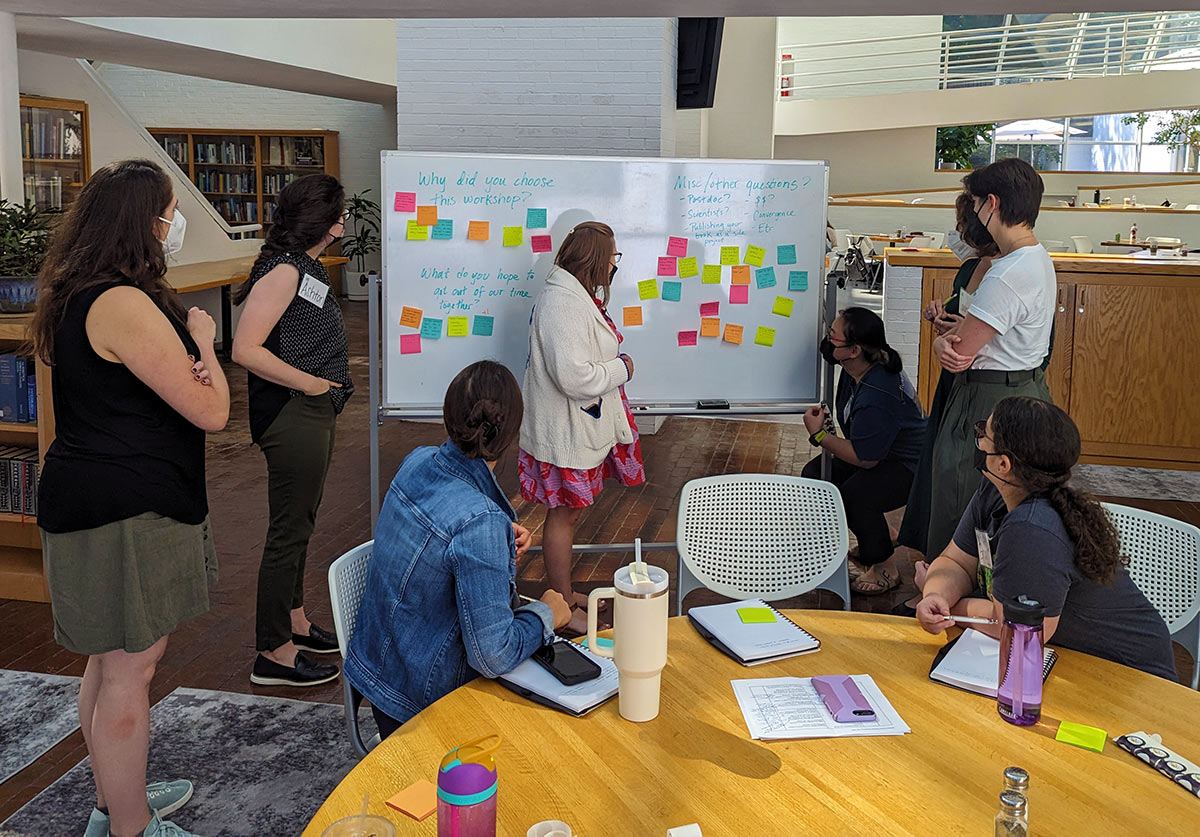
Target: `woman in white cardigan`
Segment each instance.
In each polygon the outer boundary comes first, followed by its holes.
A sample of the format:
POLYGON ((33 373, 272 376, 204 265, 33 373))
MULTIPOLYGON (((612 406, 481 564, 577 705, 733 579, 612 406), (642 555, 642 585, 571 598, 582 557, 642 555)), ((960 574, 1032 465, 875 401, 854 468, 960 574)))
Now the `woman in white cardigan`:
POLYGON ((606 477, 628 486, 644 483, 645 475, 636 427, 622 386, 634 375, 633 359, 618 351, 622 338, 605 309, 620 256, 611 227, 595 221, 578 224, 565 238, 533 312, 530 327, 530 348, 524 380, 524 409, 518 462, 522 497, 548 506, 543 536, 543 553, 550 585, 562 594, 574 611, 568 630, 586 631, 586 597, 573 591, 571 576, 574 527, 583 509, 592 505, 606 477))

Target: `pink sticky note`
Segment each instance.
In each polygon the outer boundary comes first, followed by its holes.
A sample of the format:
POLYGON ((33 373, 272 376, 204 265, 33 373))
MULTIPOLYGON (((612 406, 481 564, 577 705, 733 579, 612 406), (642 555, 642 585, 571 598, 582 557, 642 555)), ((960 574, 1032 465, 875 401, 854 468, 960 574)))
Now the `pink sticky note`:
POLYGON ((719 301, 700 303, 700 317, 714 317, 719 316, 719 301))
POLYGON ((669 256, 674 257, 685 257, 687 253, 688 239, 681 237, 669 237, 666 251, 669 256))
POLYGON ((678 346, 682 347, 687 346, 696 346, 698 337, 697 331, 691 330, 693 331, 678 331, 678 346))
POLYGON ((532 253, 541 253, 550 252, 552 248, 552 237, 549 235, 534 235, 530 237, 532 253))
POLYGON ((748 304, 748 299, 749 285, 731 285, 730 290, 730 304, 748 304))
POLYGON ((416 193, 412 192, 396 192, 394 202, 394 211, 408 213, 416 211, 416 193))
POLYGON ((667 256, 669 257, 658 257, 657 276, 676 276, 676 258, 667 256))
POLYGON ((419 333, 414 334, 405 334, 400 336, 400 348, 401 354, 417 354, 421 352, 421 338, 419 333))

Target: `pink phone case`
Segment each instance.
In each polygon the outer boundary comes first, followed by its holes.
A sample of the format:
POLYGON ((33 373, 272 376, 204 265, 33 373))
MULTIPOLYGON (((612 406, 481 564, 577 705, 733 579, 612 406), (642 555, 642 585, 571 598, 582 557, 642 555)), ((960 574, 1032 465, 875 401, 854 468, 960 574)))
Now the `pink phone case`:
POLYGON ((813 685, 824 704, 836 722, 843 723, 875 721, 876 716, 874 711, 850 676, 813 676, 812 681, 813 685))

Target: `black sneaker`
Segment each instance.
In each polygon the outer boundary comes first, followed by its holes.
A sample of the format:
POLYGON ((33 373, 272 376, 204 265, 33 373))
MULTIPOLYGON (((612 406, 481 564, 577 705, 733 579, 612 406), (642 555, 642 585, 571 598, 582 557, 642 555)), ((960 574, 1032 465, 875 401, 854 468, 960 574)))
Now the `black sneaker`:
POLYGON ((292 633, 293 644, 300 650, 321 654, 335 653, 340 651, 338 640, 335 634, 320 628, 314 624, 310 624, 310 631, 308 636, 292 633))
POLYGON ((297 653, 294 668, 281 665, 260 654, 256 658, 250 678, 251 682, 258 685, 275 685, 305 687, 322 684, 335 680, 339 675, 339 669, 336 665, 314 662, 301 653, 297 653))

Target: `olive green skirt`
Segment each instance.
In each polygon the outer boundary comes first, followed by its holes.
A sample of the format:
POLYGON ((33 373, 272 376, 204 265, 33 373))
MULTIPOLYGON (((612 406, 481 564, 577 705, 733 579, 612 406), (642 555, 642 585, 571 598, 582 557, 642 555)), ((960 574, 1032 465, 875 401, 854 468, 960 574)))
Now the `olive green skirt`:
POLYGON ((209 611, 209 591, 217 581, 217 563, 209 520, 193 526, 153 513, 147 513, 91 529, 65 533, 41 532, 45 566, 51 601, 56 641, 68 650, 85 655, 96 655, 119 649, 132 653, 143 651, 174 630, 179 623, 209 611))

